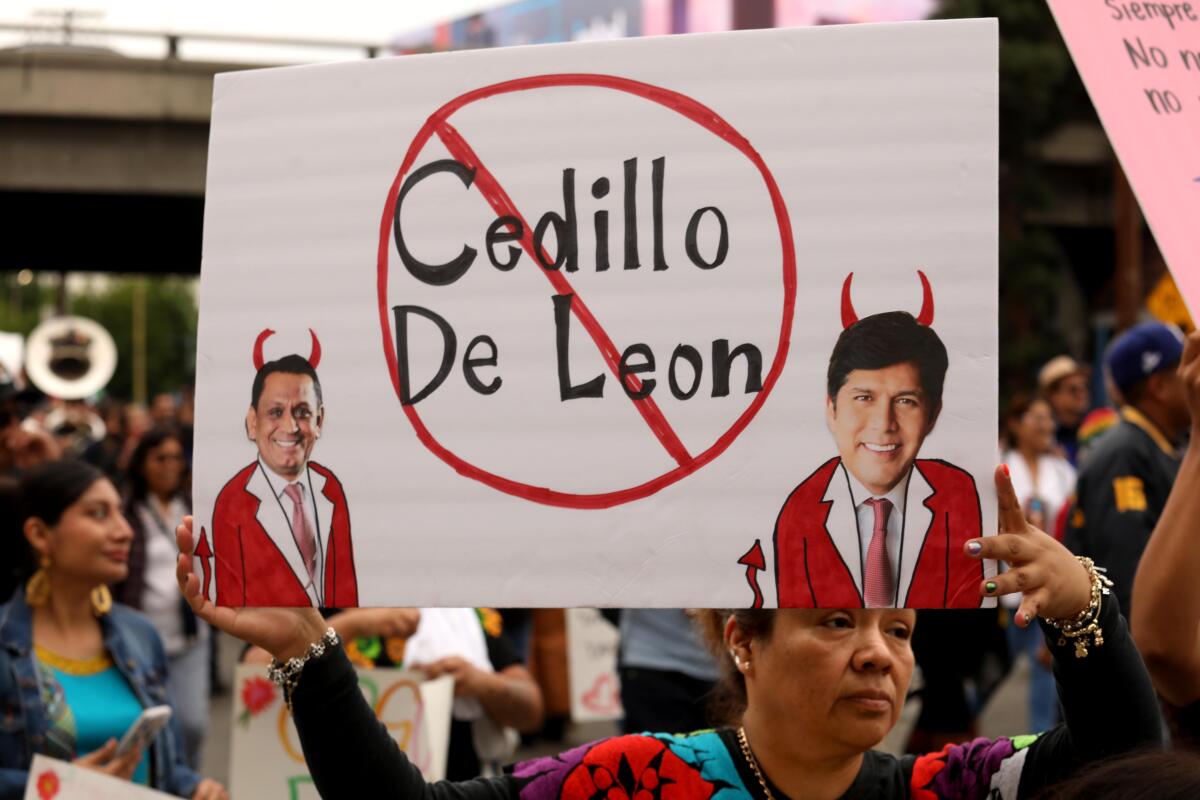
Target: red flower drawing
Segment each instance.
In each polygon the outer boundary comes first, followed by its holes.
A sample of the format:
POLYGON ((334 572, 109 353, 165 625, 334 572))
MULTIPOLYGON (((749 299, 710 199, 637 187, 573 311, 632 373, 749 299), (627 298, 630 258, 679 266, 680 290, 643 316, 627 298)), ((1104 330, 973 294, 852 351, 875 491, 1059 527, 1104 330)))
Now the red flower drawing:
POLYGON ((675 755, 663 742, 655 738, 626 736, 599 743, 585 754, 581 763, 570 772, 562 787, 560 798, 592 798, 603 797, 609 800, 707 800, 717 788, 701 777, 699 771, 675 755))
POLYGON ((269 679, 262 677, 255 677, 246 680, 242 687, 241 698, 245 707, 237 722, 244 727, 248 727, 251 718, 272 706, 277 698, 277 688, 269 679))
POLYGON ((60 786, 60 781, 56 773, 51 770, 48 770, 41 773, 38 777, 36 783, 36 789, 41 800, 52 800, 58 793, 60 786))

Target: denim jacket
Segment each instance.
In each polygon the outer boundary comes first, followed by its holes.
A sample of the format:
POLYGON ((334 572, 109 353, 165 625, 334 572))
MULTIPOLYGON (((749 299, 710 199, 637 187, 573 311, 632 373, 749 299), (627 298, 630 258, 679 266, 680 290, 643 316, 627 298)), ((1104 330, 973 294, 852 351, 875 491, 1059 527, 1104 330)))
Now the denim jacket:
MULTIPOLYGON (((49 723, 42 702, 32 640, 32 611, 26 603, 23 589, 19 589, 12 598, 0 607, 0 800, 23 798, 32 756, 43 748, 49 723)), ((149 621, 137 612, 115 603, 110 613, 100 618, 105 648, 143 707, 166 704, 166 660, 161 640, 149 621)), ((183 797, 191 797, 201 778, 186 764, 176 721, 172 721, 151 744, 151 785, 156 789, 183 797)))

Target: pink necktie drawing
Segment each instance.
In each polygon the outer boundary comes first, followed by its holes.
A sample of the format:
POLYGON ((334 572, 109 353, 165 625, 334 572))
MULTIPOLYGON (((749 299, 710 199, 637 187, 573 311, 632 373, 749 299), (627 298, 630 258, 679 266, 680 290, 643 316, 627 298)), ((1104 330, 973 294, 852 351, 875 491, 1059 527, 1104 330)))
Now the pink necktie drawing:
POLYGON ((302 556, 310 581, 315 582, 316 566, 316 548, 315 535, 306 520, 303 511, 303 485, 294 482, 285 487, 284 492, 292 500, 293 506, 291 521, 292 534, 302 556))
POLYGON ((864 502, 874 510, 874 523, 872 536, 867 553, 864 587, 864 599, 866 607, 892 607, 894 597, 892 571, 886 545, 887 524, 893 505, 888 499, 872 498, 864 502))

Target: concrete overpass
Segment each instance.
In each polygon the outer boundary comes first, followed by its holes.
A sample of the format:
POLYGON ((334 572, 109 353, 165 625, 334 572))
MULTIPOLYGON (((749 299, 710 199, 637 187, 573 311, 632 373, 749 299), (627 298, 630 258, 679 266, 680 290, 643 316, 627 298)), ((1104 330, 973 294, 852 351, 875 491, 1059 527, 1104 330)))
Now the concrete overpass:
POLYGON ((254 46, 256 53, 284 50, 299 58, 376 57, 382 49, 380 43, 175 32, 168 33, 79 26, 73 12, 66 12, 61 26, 0 23, 0 30, 27 36, 56 36, 69 43, 77 35, 158 40, 164 47, 165 58, 128 58, 106 48, 59 45, 26 46, 0 50, 0 270, 109 271, 194 274, 199 272, 207 148, 213 77, 218 72, 254 68, 246 64, 213 63, 178 58, 182 41, 254 46))
MULTIPOLYGON (((176 37, 168 35, 168 58, 132 59, 101 48, 41 46, 0 50, 0 270, 126 271, 152 273, 198 273, 200 261, 206 155, 213 74, 248 65, 211 63, 169 57, 177 51, 176 37)), ((1089 264, 1108 254, 1090 252, 1097 230, 1113 230, 1112 155, 1102 131, 1093 126, 1073 126, 1049 138, 1040 153, 1046 168, 1055 174, 1063 201, 1034 221, 1059 230, 1069 239, 1078 231, 1081 245, 1071 260, 1089 264)), ((336 43, 358 49, 352 55, 376 55, 379 49, 369 44, 336 43)), ((292 42, 312 47, 320 42, 292 42)))
POLYGON ((0 216, 4 240, 0 244, 0 270, 87 270, 196 273, 199 268, 207 141, 213 74, 240 66, 161 59, 131 59, 107 51, 82 48, 34 47, 0 51, 0 216))

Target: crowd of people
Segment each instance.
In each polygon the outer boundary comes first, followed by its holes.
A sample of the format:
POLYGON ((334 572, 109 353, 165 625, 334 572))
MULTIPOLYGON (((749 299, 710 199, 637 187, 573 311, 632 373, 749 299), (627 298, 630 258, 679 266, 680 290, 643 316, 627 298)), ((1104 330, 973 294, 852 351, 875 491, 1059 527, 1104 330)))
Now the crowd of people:
POLYGON ((45 753, 186 797, 224 798, 223 787, 198 775, 201 748, 208 728, 212 656, 210 631, 181 598, 174 581, 176 521, 190 511, 191 392, 158 394, 149 408, 134 403, 62 401, 40 395, 34 388, 0 384, 0 564, 0 692, 6 715, 0 743, 0 797, 23 797, 29 761, 34 753, 45 753), (146 707, 167 703, 174 709, 171 727, 147 748, 117 752, 117 741, 146 707))
POLYGON ((1136 774, 1165 799, 1200 792, 1200 767, 1184 753, 1200 736, 1200 589, 1192 578, 1200 561, 1190 536, 1200 512, 1200 439, 1200 338, 1151 322, 1123 332, 1105 352, 1104 375, 1115 409, 1092 407, 1090 370, 1066 355, 1044 365, 1031 392, 1013 396, 1002 417, 997 535, 967 542, 967 556, 997 559, 1006 569, 978 590, 1002 600, 997 610, 924 612, 901 609, 821 609, 808 611, 635 609, 611 613, 621 632, 619 668, 625 716, 622 736, 508 768, 520 736, 551 730, 565 717, 565 678, 551 653, 563 630, 545 611, 469 609, 227 609, 202 598, 192 570, 190 512, 191 394, 159 395, 148 409, 132 404, 63 403, 0 386, 0 491, 3 558, 0 585, 0 798, 23 796, 33 754, 43 753, 187 798, 226 798, 225 787, 199 774, 213 688, 213 627, 245 641, 242 662, 274 666, 297 657, 303 668, 280 674, 315 784, 327 798, 389 786, 397 796, 554 798, 663 796, 846 797, 1123 797, 1136 774), (428 785, 380 726, 356 689, 353 667, 400 666, 455 678, 456 692, 446 784, 428 785), (977 715, 1009 668, 1023 657, 1029 661, 1028 737, 974 738, 977 715), (874 750, 896 724, 920 665, 922 712, 902 758, 874 750), (166 702, 173 721, 145 747, 118 752, 117 740, 144 708, 166 702), (1172 749, 1163 749, 1164 709, 1172 749))
MULTIPOLYGON (((1126 619, 1131 619, 1131 595, 1139 562, 1174 485, 1192 420, 1183 377, 1179 370, 1185 341, 1177 328, 1156 322, 1135 325, 1115 339, 1106 352, 1104 374, 1108 395, 1117 399, 1118 410, 1104 408, 1092 411, 1089 371, 1066 355, 1047 363, 1039 373, 1038 394, 1011 401, 1003 430, 1008 446, 1001 459, 1009 467, 1027 519, 1065 543, 1069 550, 1105 566, 1113 583, 1113 596, 1126 619)), ((1056 720, 1057 706, 1048 661, 1039 641, 1024 640, 1012 628, 1015 653, 1029 654, 1032 668, 1029 714, 1032 730, 1043 730, 1056 720)))

